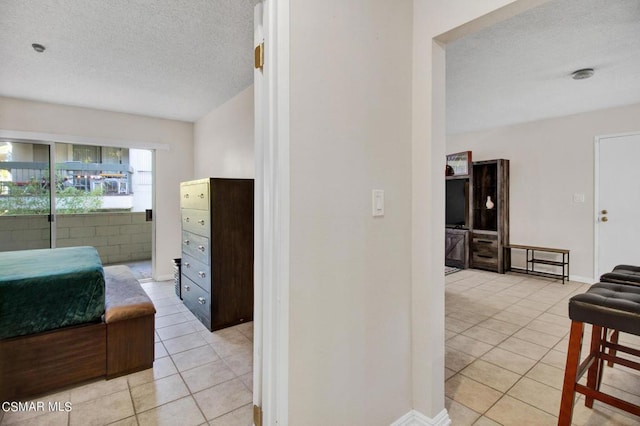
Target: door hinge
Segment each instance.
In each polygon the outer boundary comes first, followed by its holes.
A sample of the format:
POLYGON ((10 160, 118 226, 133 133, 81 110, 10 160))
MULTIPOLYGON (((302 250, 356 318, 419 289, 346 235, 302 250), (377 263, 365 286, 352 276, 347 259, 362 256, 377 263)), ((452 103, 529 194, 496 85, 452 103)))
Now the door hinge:
POLYGON ((264 65, 264 42, 263 42, 259 44, 259 45, 255 47, 254 56, 254 63, 255 69, 259 69, 262 70, 264 65))
POLYGON ((262 410, 260 406, 254 405, 253 408, 253 422, 255 426, 262 426, 262 410))

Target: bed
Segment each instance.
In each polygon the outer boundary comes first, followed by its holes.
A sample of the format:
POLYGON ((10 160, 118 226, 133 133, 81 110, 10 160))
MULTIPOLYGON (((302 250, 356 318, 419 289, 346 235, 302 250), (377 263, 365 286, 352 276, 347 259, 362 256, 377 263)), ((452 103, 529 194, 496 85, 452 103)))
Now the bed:
POLYGON ((154 358, 154 323, 155 307, 127 266, 102 266, 96 249, 92 247, 75 247, 0 253, 0 400, 15 400, 31 397, 95 379, 110 378, 152 367, 154 358))
POLYGON ((0 339, 31 334, 73 325, 95 322, 100 322, 104 313, 105 295, 105 284, 104 271, 97 250, 92 247, 73 247, 67 248, 18 251, 0 253, 0 339))

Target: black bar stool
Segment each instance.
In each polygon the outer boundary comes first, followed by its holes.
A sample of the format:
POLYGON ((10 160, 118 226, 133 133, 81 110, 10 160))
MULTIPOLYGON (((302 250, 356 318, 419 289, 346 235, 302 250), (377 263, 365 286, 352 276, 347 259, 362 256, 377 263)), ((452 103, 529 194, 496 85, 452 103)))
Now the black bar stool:
MULTIPOLYGON (((640 286, 640 267, 632 265, 621 264, 614 267, 612 271, 604 274, 600 276, 600 282, 607 282, 640 286)), ((611 335, 609 340, 613 343, 618 343, 619 335, 619 330, 612 330, 611 335)), ((610 360, 607 365, 613 368, 614 363, 610 360)), ((610 350, 612 355, 616 354, 615 350, 610 350)))
POLYGON ((625 401, 600 391, 600 386, 605 360, 640 371, 640 363, 616 355, 620 352, 640 358, 640 350, 618 344, 607 339, 608 329, 640 335, 640 286, 614 283, 600 283, 592 285, 587 292, 573 297, 569 300, 569 316, 572 321, 569 342, 558 424, 563 426, 571 424, 576 391, 586 396, 585 406, 592 408, 594 399, 640 416, 640 406, 625 401), (592 325, 592 335, 589 355, 581 362, 582 341, 585 323, 592 325), (587 386, 577 383, 587 370, 587 386))

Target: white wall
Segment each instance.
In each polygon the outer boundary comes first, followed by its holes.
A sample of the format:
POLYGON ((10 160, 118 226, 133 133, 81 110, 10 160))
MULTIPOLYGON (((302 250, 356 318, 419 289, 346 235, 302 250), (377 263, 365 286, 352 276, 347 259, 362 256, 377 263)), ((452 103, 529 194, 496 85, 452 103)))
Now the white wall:
POLYGON ((154 214, 156 225, 156 277, 172 277, 172 258, 179 257, 181 248, 179 197, 179 182, 193 178, 193 124, 191 123, 97 110, 0 97, 0 130, 46 133, 113 140, 123 142, 123 146, 127 146, 127 140, 136 145, 147 143, 168 145, 170 150, 158 150, 156 156, 156 208, 154 214))
POLYGON ((358 0, 346 2, 333 0, 326 2, 291 1, 290 161, 291 209, 290 247, 289 425, 388 425, 411 409, 411 343, 410 339, 411 261, 411 132, 411 1, 358 0), (371 212, 371 189, 384 189, 386 202, 385 217, 373 218, 371 212))
POLYGON ((253 84, 223 105, 210 112, 195 123, 194 130, 194 178, 217 177, 240 178, 254 178, 254 111, 253 84))
POLYGON ((539 121, 478 132, 451 135, 447 136, 447 152, 471 150, 475 161, 497 158, 510 159, 510 239, 512 243, 566 248, 571 250, 571 276, 593 283, 594 256, 594 136, 639 131, 640 104, 539 121), (585 194, 585 202, 576 204, 573 200, 573 194, 585 194))
MULTIPOLYGON (((433 419, 444 412, 444 176, 444 49, 431 41, 436 36, 512 2, 504 1, 447 0, 318 2, 314 4, 297 0, 290 1, 290 222, 289 424, 388 424, 413 409, 433 419), (371 189, 386 190, 386 217, 371 219, 371 189)), ((501 11, 499 16, 509 16, 542 0, 522 0, 513 8, 501 11)), ((483 18, 474 28, 490 24, 492 20, 483 18)))

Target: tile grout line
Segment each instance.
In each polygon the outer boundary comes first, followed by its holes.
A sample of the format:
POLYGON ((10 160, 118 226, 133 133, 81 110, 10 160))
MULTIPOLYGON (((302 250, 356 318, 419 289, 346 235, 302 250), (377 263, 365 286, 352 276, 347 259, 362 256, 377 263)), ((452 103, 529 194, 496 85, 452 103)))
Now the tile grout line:
MULTIPOLYGON (((137 411, 136 409, 134 400, 132 392, 132 387, 129 382, 128 377, 127 379, 127 388, 129 392, 129 396, 131 400, 131 404, 133 409, 135 421, 136 421, 136 425, 139 425, 139 420, 137 415, 137 411)), ((154 361, 155 363, 155 358, 154 361)))
MULTIPOLYGON (((218 358, 228 370, 232 373, 233 377, 210 387, 197 391, 201 392, 211 388, 236 379, 240 381, 245 389, 250 391, 246 385, 229 365, 211 343, 205 340, 205 344, 173 353, 169 353, 164 343, 165 341, 174 339, 188 335, 197 334, 204 340, 200 330, 194 327, 194 332, 172 337, 167 339, 164 339, 158 334, 160 341, 167 353, 167 357, 170 358, 172 364, 188 392, 188 395, 197 406, 200 413, 205 420, 206 425, 209 421, 186 381, 175 361, 173 357, 175 355, 206 346, 211 348, 218 358)), ((175 400, 169 401, 139 413, 138 413, 134 403, 134 412, 136 416, 136 420, 138 420, 138 414, 146 412, 179 400, 186 397, 186 395, 175 400)), ((186 321, 174 324, 171 324, 161 328, 171 327, 172 326, 191 322, 193 320, 186 320, 186 321)), ((238 333, 247 339, 252 344, 254 342, 241 332, 239 330, 238 333)), ((220 415, 225 415, 240 408, 238 407, 220 415)), ((188 371, 200 367, 199 365, 185 370, 188 371)), ((153 331, 157 333, 158 328, 153 331)), ((183 313, 180 311, 174 314, 183 313)), ((167 314, 165 316, 174 315, 172 314, 167 314)), ((133 398, 131 395, 132 402, 133 404, 133 398)), ((129 386, 130 392, 132 388, 129 386)), ((232 355, 225 358, 230 358, 232 355)))
MULTIPOLYGON (((464 369, 478 360, 483 360, 480 358, 490 351, 486 351, 482 356, 478 357, 471 363, 450 377, 448 380, 458 375, 462 376, 479 384, 501 393, 502 395, 482 413, 479 413, 481 417, 486 417, 492 420, 497 421, 486 415, 500 400, 501 400, 506 396, 513 398, 539 411, 550 414, 542 409, 533 405, 514 396, 508 394, 508 392, 520 382, 525 377, 531 380, 535 381, 544 385, 550 386, 525 375, 542 361, 539 360, 523 374, 517 373, 485 360, 484 361, 493 365, 504 369, 505 370, 520 375, 519 379, 504 392, 489 385, 478 381, 471 377, 461 374, 464 369)), ((477 413, 478 412, 460 402, 456 401, 456 402, 477 413)), ((546 354, 541 359, 549 353, 554 348, 550 348, 546 354)), ((505 351, 512 352, 504 348, 505 351)), ((451 398, 453 402, 456 400, 451 398)))
MULTIPOLYGON (((233 377, 227 380, 225 380, 213 386, 200 390, 196 393, 201 392, 214 387, 228 382, 232 380, 237 380, 250 392, 246 384, 241 380, 239 375, 231 368, 226 360, 236 355, 231 355, 224 357, 219 353, 211 343, 205 340, 205 345, 211 348, 222 363, 232 373, 233 377)), ((196 366, 180 372, 172 356, 177 354, 186 352, 190 350, 198 348, 203 346, 198 346, 200 347, 191 348, 184 351, 176 352, 175 354, 171 354, 167 352, 173 364, 189 392, 189 395, 194 401, 206 422, 210 421, 208 420, 201 407, 187 383, 182 373, 202 366, 196 366)), ((240 408, 238 407, 222 414, 216 418, 232 412, 240 408)), ((254 343, 243 333, 238 331, 239 334, 246 338, 250 343, 254 343)), ((197 330, 194 332, 201 335, 201 330, 197 330)), ((173 338, 181 337, 180 335, 173 338)), ((163 341, 162 337, 159 338, 163 341)), ((195 334, 193 333, 187 333, 190 334, 195 334)))
MULTIPOLYGON (((473 357, 474 359, 471 363, 467 365, 448 378, 447 381, 456 376, 459 375, 480 384, 488 387, 501 393, 501 396, 482 413, 480 413, 480 417, 486 417, 492 420, 487 414, 498 402, 508 395, 508 392, 519 383, 522 379, 526 377, 531 380, 538 382, 546 386, 548 385, 530 377, 525 376, 540 364, 549 365, 541 361, 553 350, 554 350, 558 343, 565 339, 568 332, 564 336, 559 338, 559 342, 548 348, 543 356, 538 359, 531 359, 536 362, 522 374, 510 370, 505 368, 505 371, 520 375, 517 381, 504 392, 482 383, 461 373, 462 371, 470 365, 481 359, 482 361, 482 357, 492 350, 498 347, 503 342, 510 338, 515 337, 515 334, 528 327, 533 321, 538 320, 548 322, 539 318, 545 313, 557 315, 548 311, 563 302, 562 301, 565 297, 569 297, 581 288, 577 288, 577 289, 570 291, 568 295, 564 296, 562 300, 554 304, 538 314, 538 315, 530 319, 527 323, 522 325, 510 323, 507 321, 503 321, 513 325, 519 326, 519 328, 512 333, 498 344, 491 344, 475 338, 461 334, 475 327, 480 327, 491 331, 498 332, 495 330, 486 328, 481 326, 480 324, 490 319, 501 321, 503 320, 494 317, 503 312, 511 312, 504 309, 502 309, 485 319, 478 322, 456 333, 456 336, 461 335, 481 343, 490 344, 493 348, 476 357, 471 354, 466 354, 473 357)), ((541 412, 557 417, 557 415, 554 415, 546 411, 527 402, 510 395, 509 396, 541 412)), ((520 298, 519 302, 525 300, 530 296, 537 293, 554 284, 554 282, 549 282, 547 285, 543 286, 526 296, 520 298)), ((476 413, 477 412, 464 404, 452 398, 449 398, 476 413)), ((510 289, 518 283, 514 283, 514 284, 501 290, 500 292, 510 289)), ((484 359, 483 361, 500 368, 504 368, 484 359)), ((486 297, 480 300, 489 299, 495 297, 498 293, 486 297)), ((531 330, 554 337, 559 337, 532 329, 531 330)), ((521 339, 522 340, 528 343, 536 344, 536 343, 521 339)), ((518 305, 528 309, 532 309, 522 305, 518 305)), ((466 353, 466 352, 455 349, 458 352, 466 353)), ((454 339, 454 336, 446 340, 454 339)), ((502 349, 511 353, 508 349, 502 349)), ((451 318, 458 319, 455 316, 451 318)), ((543 347, 545 346, 539 345, 537 345, 543 347)), ((478 421, 478 418, 474 423, 478 421)), ((514 305, 518 303, 517 301, 514 305)))

